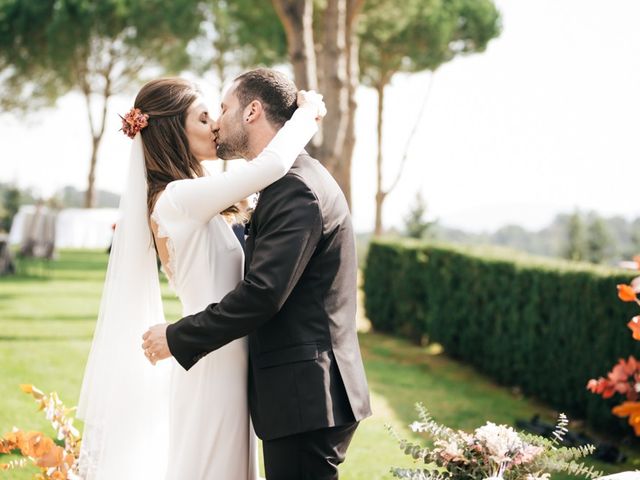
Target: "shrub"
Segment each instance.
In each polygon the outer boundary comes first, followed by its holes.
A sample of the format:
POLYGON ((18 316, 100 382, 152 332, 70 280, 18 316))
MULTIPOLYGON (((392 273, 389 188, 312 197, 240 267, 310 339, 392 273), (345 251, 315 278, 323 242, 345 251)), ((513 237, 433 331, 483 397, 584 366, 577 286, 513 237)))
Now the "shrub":
POLYGON ((638 352, 638 346, 624 328, 619 328, 619 319, 631 317, 633 307, 616 301, 616 284, 628 282, 632 274, 607 268, 570 262, 543 259, 497 249, 466 248, 409 241, 374 241, 370 246, 364 276, 365 305, 367 314, 375 329, 404 336, 418 343, 424 338, 441 343, 448 355, 469 363, 506 385, 519 387, 525 394, 537 397, 577 418, 586 418, 595 427, 617 429, 624 423, 610 416, 611 405, 589 395, 585 387, 585 380, 598 375, 621 357, 638 352))

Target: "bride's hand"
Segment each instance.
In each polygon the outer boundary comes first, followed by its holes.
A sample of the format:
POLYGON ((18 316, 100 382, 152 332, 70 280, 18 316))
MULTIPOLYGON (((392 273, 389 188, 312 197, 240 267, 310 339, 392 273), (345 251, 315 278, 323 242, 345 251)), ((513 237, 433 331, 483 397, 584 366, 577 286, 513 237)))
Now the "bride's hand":
POLYGON ((318 122, 327 114, 326 106, 323 100, 323 96, 315 91, 311 90, 311 91, 300 90, 297 94, 297 104, 299 108, 306 108, 313 109, 317 115, 315 117, 318 122))

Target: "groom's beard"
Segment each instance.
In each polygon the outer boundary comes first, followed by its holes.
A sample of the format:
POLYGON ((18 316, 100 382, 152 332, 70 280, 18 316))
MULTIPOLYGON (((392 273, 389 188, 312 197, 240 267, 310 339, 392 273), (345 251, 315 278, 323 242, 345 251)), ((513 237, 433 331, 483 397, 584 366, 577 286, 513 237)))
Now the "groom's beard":
POLYGON ((228 136, 224 138, 218 138, 217 151, 218 158, 225 160, 228 160, 240 158, 247 158, 249 154, 249 139, 242 123, 238 121, 238 124, 228 136))

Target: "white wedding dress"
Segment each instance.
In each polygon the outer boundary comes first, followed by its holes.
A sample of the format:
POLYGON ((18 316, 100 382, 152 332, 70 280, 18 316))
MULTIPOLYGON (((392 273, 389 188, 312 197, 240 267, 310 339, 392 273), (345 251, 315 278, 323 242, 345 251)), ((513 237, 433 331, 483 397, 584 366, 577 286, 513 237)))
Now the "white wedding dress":
MULTIPOLYGON (((314 108, 299 108, 259 156, 237 169, 196 179, 171 182, 158 198, 152 216, 158 227, 157 239, 166 238, 169 259, 165 265, 165 272, 181 302, 184 316, 200 312, 211 303, 218 302, 243 279, 244 259, 243 250, 231 227, 219 213, 231 205, 266 187, 286 174, 301 151, 317 130, 314 108)), ((169 449, 166 480, 255 480, 258 476, 256 437, 250 424, 247 393, 248 349, 246 337, 235 341, 207 355, 187 372, 173 358, 170 380, 169 449)))

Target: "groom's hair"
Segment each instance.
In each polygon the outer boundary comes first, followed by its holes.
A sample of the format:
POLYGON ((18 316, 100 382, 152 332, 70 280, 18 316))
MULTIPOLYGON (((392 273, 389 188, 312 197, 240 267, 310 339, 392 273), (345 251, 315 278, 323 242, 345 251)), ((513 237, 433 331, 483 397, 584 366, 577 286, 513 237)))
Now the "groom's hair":
POLYGON ((274 125, 280 127, 291 118, 297 107, 297 87, 287 76, 275 70, 264 68, 259 68, 242 74, 235 79, 236 85, 235 93, 243 109, 254 100, 260 101, 263 106, 267 120, 274 125))

